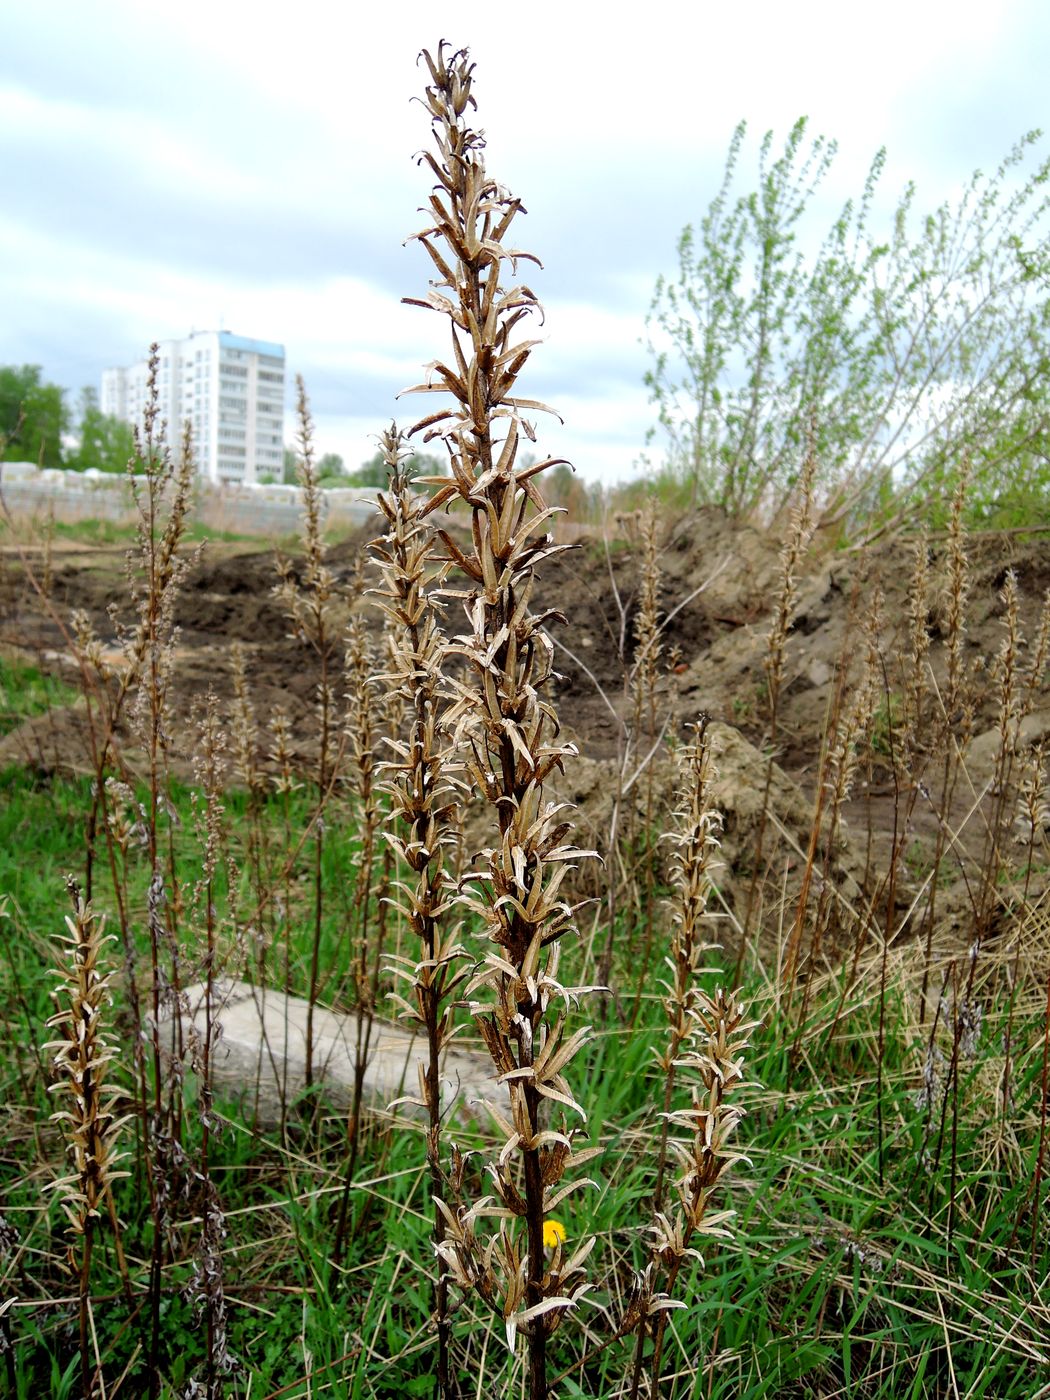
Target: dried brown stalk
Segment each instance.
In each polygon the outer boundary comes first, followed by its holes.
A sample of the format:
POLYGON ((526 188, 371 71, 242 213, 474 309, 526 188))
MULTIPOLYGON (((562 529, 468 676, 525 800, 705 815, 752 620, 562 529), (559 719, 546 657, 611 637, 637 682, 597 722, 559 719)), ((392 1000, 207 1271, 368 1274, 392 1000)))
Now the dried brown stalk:
POLYGON ((756 1022, 746 1020, 746 1009, 719 986, 713 995, 697 989, 688 1012, 690 1035, 675 1066, 690 1078, 691 1104, 666 1116, 672 1128, 686 1129, 688 1136, 669 1144, 682 1172, 675 1183, 677 1199, 672 1209, 657 1212, 650 1230, 652 1241, 649 1263, 638 1277, 620 1332, 637 1332, 630 1395, 637 1399, 645 1370, 645 1342, 651 1336, 652 1346, 648 1364, 650 1397, 658 1397, 663 1340, 669 1312, 688 1305, 672 1296, 685 1260, 702 1258, 693 1243, 698 1237, 731 1238, 732 1210, 711 1210, 712 1199, 727 1171, 746 1157, 732 1146, 731 1139, 746 1110, 733 1098, 744 1085, 744 1057, 756 1022))
POLYGON ((218 1134, 221 1122, 213 1112, 212 1055, 221 1029, 217 1017, 218 936, 214 882, 221 863, 224 807, 223 796, 227 774, 226 735, 214 693, 208 693, 199 718, 198 744, 193 763, 194 774, 203 803, 194 794, 202 864, 192 900, 204 923, 203 953, 205 1023, 202 1036, 192 1029, 189 1037, 191 1061, 199 1086, 198 1099, 201 1141, 197 1173, 201 1221, 193 1273, 186 1290, 198 1319, 204 1319, 206 1344, 204 1393, 207 1400, 221 1400, 225 1388, 223 1379, 236 1365, 228 1350, 226 1301, 221 1248, 226 1235, 225 1219, 210 1163, 212 1136, 218 1134))
POLYGON ((785 670, 787 638, 794 621, 798 600, 798 576, 815 529, 813 494, 818 465, 815 443, 815 422, 810 418, 806 451, 799 482, 799 499, 791 513, 788 535, 780 555, 780 586, 772 624, 766 640, 767 651, 762 663, 766 674, 769 722, 768 755, 755 853, 740 944, 734 971, 734 980, 739 980, 748 952, 753 927, 757 914, 759 889, 764 877, 764 847, 779 733, 779 705, 785 670))
POLYGON ((278 557, 279 582, 273 590, 291 617, 298 637, 317 656, 320 672, 317 689, 318 754, 317 767, 318 804, 312 827, 314 852, 314 914, 310 964, 305 1053, 305 1081, 308 1091, 314 1082, 313 1012, 319 994, 320 962, 324 902, 322 873, 325 826, 323 816, 333 779, 334 697, 331 679, 336 653, 336 631, 332 614, 336 581, 326 562, 326 547, 323 534, 323 504, 314 457, 313 424, 302 376, 297 377, 297 475, 303 498, 303 541, 306 563, 302 580, 297 579, 288 560, 278 557))
MULTIPOLYGON (((651 754, 659 742, 657 730, 657 689, 662 648, 659 615, 659 593, 661 578, 658 550, 658 515, 655 501, 651 498, 639 514, 638 524, 641 547, 641 583, 638 609, 634 621, 635 662, 629 674, 629 684, 633 692, 632 730, 640 751, 651 754)), ((646 765, 641 839, 642 883, 639 914, 645 931, 640 970, 631 1023, 636 1024, 641 1004, 641 991, 646 981, 652 952, 654 918, 655 848, 655 766, 650 760, 646 765)), ((635 922, 633 918, 629 936, 629 952, 633 953, 635 922)))
MULTIPOLYGON (((137 616, 131 628, 117 630, 125 656, 129 727, 146 757, 148 796, 146 804, 145 846, 150 872, 145 911, 150 963, 150 1013, 148 1021, 149 1068, 140 1057, 140 1102, 153 1227, 148 1294, 150 1329, 147 1360, 151 1398, 159 1394, 163 1265, 171 1205, 178 1194, 184 1156, 182 1078, 167 1068, 181 1060, 184 1047, 181 1014, 182 969, 177 935, 181 911, 181 894, 175 866, 173 805, 168 796, 177 643, 176 606, 187 573, 200 556, 200 550, 183 551, 195 472, 189 424, 185 426, 177 456, 167 448, 164 423, 159 422, 158 351, 155 345, 151 351, 143 432, 135 431, 135 457, 129 465, 129 479, 138 514, 137 540, 127 559, 128 588, 137 616), (160 1027, 170 1011, 169 1045, 163 1047, 160 1027)), ((124 927, 123 934, 131 957, 131 931, 124 927)))
POLYGON ((940 731, 944 735, 942 772, 939 795, 935 805, 938 818, 938 833, 932 863, 929 898, 924 911, 925 959, 920 998, 919 1024, 924 1026, 927 1009, 940 870, 945 856, 950 811, 972 725, 973 705, 964 663, 967 600, 970 589, 970 572, 964 511, 969 483, 969 462, 964 459, 957 477, 950 510, 947 546, 946 576, 942 592, 941 610, 946 637, 947 669, 945 685, 940 704, 940 731))
POLYGON ((462 1212, 442 1202, 447 1235, 439 1250, 458 1286, 476 1290, 504 1319, 510 1345, 520 1330, 528 1339, 530 1400, 546 1400, 546 1339, 588 1287, 582 1266, 590 1241, 566 1259, 559 1244, 549 1265, 544 1257, 543 1218, 579 1181, 563 1184, 563 1175, 581 1156, 572 1151, 577 1128, 547 1126, 544 1113, 553 1103, 583 1119, 564 1072, 589 1033, 586 1027, 569 1034, 567 1013, 580 991, 563 987, 557 978, 559 939, 575 931, 574 909, 559 896, 560 885, 579 852, 566 842, 570 827, 544 785, 575 749, 557 741, 557 716, 548 694, 554 649, 530 603, 535 569, 559 549, 542 531, 552 517, 536 481, 551 462, 517 465, 518 437, 534 435, 523 414, 546 406, 513 393, 534 342, 512 340, 516 327, 538 303, 528 286, 503 284, 501 276, 531 256, 503 242, 522 204, 487 176, 481 135, 466 124, 465 113, 474 106, 471 66, 464 51, 448 55, 443 43, 435 56, 424 54, 432 82, 425 91, 438 153, 422 156, 437 181, 428 208, 434 222, 416 236, 434 263, 439 278, 425 299, 411 299, 446 316, 451 323, 452 363, 437 362, 415 392, 446 391, 455 404, 428 416, 412 429, 446 441, 452 479, 433 478, 428 512, 461 500, 469 509, 470 543, 465 549, 440 529, 448 557, 466 576, 466 587, 448 595, 462 600, 469 628, 449 648, 466 663, 448 719, 460 737, 467 771, 493 813, 494 844, 476 854, 463 902, 478 918, 491 945, 467 990, 473 1017, 511 1098, 510 1118, 500 1120, 506 1143, 489 1169, 494 1194, 462 1212), (499 1221, 498 1233, 482 1240, 477 1227, 491 1215, 499 1221), (567 1010, 552 1026, 549 1008, 560 999, 567 1010))
MULTIPOLYGON (((386 837, 410 875, 399 883, 397 904, 418 944, 419 958, 393 958, 394 974, 411 988, 412 1001, 396 993, 392 998, 404 1019, 418 1028, 426 1043, 426 1060, 419 1060, 419 1097, 408 1100, 423 1108, 427 1117, 426 1149, 432 1200, 450 1200, 449 1183, 442 1169, 441 1061, 455 1030, 451 998, 466 978, 465 953, 447 919, 455 889, 446 870, 445 850, 455 838, 449 827, 460 797, 450 743, 440 715, 448 697, 442 671, 447 646, 432 593, 444 580, 446 567, 435 565, 433 528, 421 517, 426 499, 413 493, 404 465, 403 439, 393 426, 381 440, 390 476, 389 490, 379 500, 389 527, 386 535, 370 546, 383 580, 376 592, 382 602, 391 640, 391 671, 383 678, 403 701, 411 715, 408 737, 387 740, 394 757, 381 765, 382 788, 400 822, 399 834, 386 837)), ((433 1304, 437 1333, 437 1395, 450 1394, 448 1264, 441 1254, 445 1236, 443 1213, 435 1204, 432 1236, 437 1259, 433 1304)))
POLYGON ((112 1191, 113 1182, 129 1174, 115 1169, 122 1156, 116 1149, 119 1131, 127 1119, 116 1116, 115 1099, 107 1083, 109 1067, 117 1053, 108 1043, 102 1029, 111 974, 102 971, 100 960, 105 943, 111 941, 71 876, 66 883, 75 913, 67 919, 69 964, 59 969, 63 987, 53 995, 59 1008, 46 1025, 62 1031, 62 1038, 45 1044, 44 1050, 53 1050, 56 1081, 51 1091, 68 1095, 68 1106, 51 1115, 67 1135, 74 1171, 50 1184, 61 1193, 71 1241, 67 1254, 69 1268, 78 1279, 81 1364, 84 1395, 89 1400, 95 1389, 89 1345, 90 1273, 95 1226, 104 1208, 112 1222, 121 1273, 127 1287, 127 1274, 112 1191))
POLYGON ((673 974, 663 1001, 671 1032, 659 1064, 664 1077, 663 1109, 653 1207, 657 1215, 662 1210, 669 1124, 679 1054, 693 1027, 689 1016, 699 992, 702 954, 713 946, 702 937, 711 888, 712 861, 717 847, 721 816, 711 805, 710 791, 714 776, 705 716, 694 726, 695 740, 682 752, 682 806, 676 821, 673 883, 671 952, 667 962, 673 974))
POLYGON ((349 781, 356 806, 361 849, 348 929, 350 961, 358 1010, 354 1043, 354 1084, 347 1124, 347 1157, 342 1198, 334 1245, 334 1259, 341 1259, 350 1187, 355 1174, 359 1149, 365 1075, 371 1043, 383 949, 381 940, 371 938, 369 923, 375 850, 380 814, 379 795, 376 782, 376 677, 373 650, 360 617, 353 617, 348 632, 344 671, 347 703, 344 732, 349 759, 349 781))
POLYGON ((930 642, 929 623, 930 601, 929 542, 927 531, 923 526, 914 544, 914 566, 908 589, 908 645, 907 666, 904 678, 904 721, 901 731, 900 767, 903 777, 907 777, 916 757, 930 741, 926 732, 929 706, 929 660, 930 642))

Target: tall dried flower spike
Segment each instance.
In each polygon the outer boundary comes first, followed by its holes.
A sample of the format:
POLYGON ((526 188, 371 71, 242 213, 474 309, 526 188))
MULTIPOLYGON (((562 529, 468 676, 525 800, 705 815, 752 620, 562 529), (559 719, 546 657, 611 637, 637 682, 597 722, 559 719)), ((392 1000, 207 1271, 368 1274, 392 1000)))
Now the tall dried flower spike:
MULTIPOLYGON (((448 696, 442 670, 447 645, 432 593, 443 582, 448 567, 434 562, 434 529, 420 517, 426 498, 413 492, 405 467, 403 438, 393 425, 381 438, 390 487, 378 500, 388 523, 387 534, 370 546, 383 582, 375 591, 385 612, 390 646, 390 671, 383 677, 406 706, 409 716, 408 736, 386 739, 393 756, 379 765, 380 785, 399 820, 398 834, 386 835, 409 874, 399 883, 397 904, 417 942, 418 958, 392 958, 394 974, 411 990, 392 998, 404 1019, 417 1028, 426 1046, 426 1061, 419 1061, 419 1097, 410 1099, 425 1111, 427 1120, 426 1152, 433 1201, 447 1201, 451 1192, 442 1165, 441 1061, 455 1030, 451 997, 467 976, 466 953, 456 942, 458 926, 449 927, 451 886, 444 862, 452 817, 460 795, 450 743, 441 715, 448 696)), ((438 1266, 433 1298, 437 1333, 437 1394, 446 1395, 450 1385, 448 1283, 449 1265, 440 1252, 445 1239, 445 1216, 435 1203, 433 1237, 438 1266)))
POLYGON ((970 590, 970 571, 964 517, 964 510, 969 483, 969 463, 965 459, 960 469, 952 499, 949 519, 946 570, 943 599, 944 628, 946 633, 947 665, 947 679, 944 703, 947 722, 954 726, 958 711, 964 708, 964 671, 963 660, 966 608, 970 590))
POLYGON ((766 679, 769 726, 767 758, 761 810, 742 934, 735 967, 735 980, 739 980, 748 951, 759 904, 759 887, 764 871, 764 853, 774 766, 779 736, 779 708, 785 673, 787 640, 794 621, 798 602, 798 576, 815 531, 814 491, 818 467, 815 414, 811 412, 807 427, 806 450, 799 481, 799 498, 791 513, 788 535, 780 555, 780 584, 772 624, 766 639, 766 652, 763 663, 766 679))
POLYGON ((472 1014, 511 1099, 504 1147, 489 1168, 496 1199, 483 1209, 501 1219, 499 1231, 482 1244, 478 1231, 483 1207, 449 1217, 441 1254, 460 1283, 477 1289, 502 1316, 510 1343, 520 1331, 528 1340, 531 1397, 546 1397, 546 1339, 588 1287, 581 1267, 586 1245, 567 1266, 546 1266, 542 1233, 546 1216, 579 1182, 563 1185, 578 1128, 546 1126, 548 1109, 583 1117, 565 1075, 588 1030, 569 1032, 566 1017, 577 993, 557 981, 558 940, 575 929, 573 908, 558 895, 566 873, 581 854, 566 842, 570 829, 560 807, 546 798, 545 782, 576 750, 557 741, 558 722, 549 690, 554 647, 530 605, 535 569, 560 548, 543 529, 552 518, 536 483, 551 461, 520 467, 516 460, 520 435, 535 439, 524 414, 546 406, 515 394, 515 384, 535 341, 512 339, 522 318, 539 306, 529 287, 502 282, 529 255, 504 243, 521 204, 487 175, 482 136, 463 119, 473 101, 472 68, 464 51, 449 55, 443 43, 434 56, 423 54, 432 80, 425 92, 437 150, 422 157, 437 180, 428 208, 433 222, 417 235, 439 274, 426 299, 408 299, 449 317, 452 360, 435 362, 414 392, 445 392, 454 402, 419 421, 412 431, 445 441, 452 477, 432 478, 427 513, 459 501, 469 510, 470 542, 465 549, 445 530, 438 530, 450 560, 466 575, 466 588, 444 593, 463 602, 468 628, 449 648, 464 659, 448 721, 456 726, 467 771, 492 812, 493 844, 476 854, 463 904, 477 915, 491 945, 468 991, 472 1014), (552 1027, 547 1016, 552 1002, 563 1002, 566 1011, 552 1027))
POLYGON ((239 780, 253 796, 261 790, 262 782, 257 757, 258 736, 256 715, 249 691, 247 654, 243 642, 235 641, 230 646, 230 661, 234 693, 230 728, 236 773, 239 780))
POLYGON ((914 567, 908 590, 908 623, 909 643, 906 674, 907 700, 906 722, 909 730, 908 750, 914 750, 921 740, 926 712, 926 704, 929 688, 928 662, 930 647, 929 616, 930 604, 929 543, 927 530, 923 524, 914 545, 914 567))
MULTIPOLYGON (((632 733, 640 752, 651 757, 659 743, 657 727, 657 689, 662 648, 659 612, 659 595, 661 580, 658 545, 658 516, 655 498, 650 498, 637 516, 641 550, 641 572, 638 607, 634 622, 635 660, 629 675, 629 683, 633 696, 632 733)), ((646 759, 642 824, 636 838, 643 865, 642 917, 645 933, 634 1016, 637 1016, 642 985, 646 982, 652 952, 655 873, 654 851, 658 821, 656 806, 656 765, 646 759)), ((634 948, 633 929, 629 945, 634 948)))
POLYGON ((102 1030, 111 974, 103 972, 99 959, 107 938, 72 877, 66 881, 74 912, 67 920, 69 961, 58 973, 62 986, 53 994, 59 1010, 47 1021, 48 1028, 61 1030, 61 1038, 47 1043, 43 1048, 54 1053, 55 1082, 50 1091, 66 1097, 67 1106, 51 1115, 65 1133, 74 1171, 49 1184, 61 1194, 71 1239, 68 1249, 68 1267, 78 1277, 81 1365, 85 1396, 93 1393, 92 1366, 88 1344, 88 1323, 91 1259, 95 1224, 104 1209, 112 1221, 121 1274, 127 1278, 112 1191, 113 1181, 130 1174, 116 1169, 122 1155, 116 1151, 117 1138, 126 1118, 119 1118, 107 1082, 109 1066, 117 1053, 107 1042, 102 1030))
POLYGON ((698 988, 688 1012, 689 1032, 676 1065, 689 1084, 690 1105, 667 1114, 668 1125, 685 1133, 671 1140, 671 1150, 680 1168, 673 1207, 655 1213, 651 1231, 650 1263, 637 1280, 620 1333, 633 1329, 637 1337, 629 1396, 637 1400, 645 1365, 645 1340, 651 1335, 653 1344, 649 1359, 650 1397, 659 1395, 661 1357, 668 1310, 685 1305, 672 1296, 684 1261, 699 1257, 695 1242, 700 1238, 731 1239, 732 1209, 712 1209, 713 1199, 727 1172, 746 1157, 731 1141, 746 1111, 736 1099, 744 1085, 744 1060, 756 1022, 747 1020, 745 1006, 719 986, 713 995, 698 988))
POLYGON ((370 919, 372 901, 374 856, 381 809, 376 781, 377 713, 377 685, 374 653, 360 616, 354 615, 347 630, 344 672, 347 705, 344 718, 344 733, 349 756, 348 781, 353 795, 361 846, 347 933, 355 995, 359 1011, 354 1042, 354 1081, 348 1123, 348 1154, 343 1196, 336 1230, 334 1259, 341 1257, 350 1183, 356 1167, 363 1100, 365 1071, 370 1049, 383 949, 382 944, 384 925, 380 917, 373 935, 370 919))
POLYGON ((784 675, 787 637, 792 625, 798 601, 798 575, 814 532, 814 506, 813 495, 818 463, 815 444, 816 424, 811 415, 807 433, 807 448, 799 483, 800 498, 791 513, 789 533, 780 555, 781 572, 779 593, 772 626, 766 640, 767 651, 763 664, 767 677, 771 746, 776 742, 779 699, 784 675))
POLYGON ((56 1079, 51 1092, 69 1094, 69 1106, 51 1115, 67 1133, 75 1172, 51 1184, 62 1193, 71 1233, 82 1235, 88 1220, 98 1218, 108 1199, 113 1180, 128 1174, 112 1170, 119 1157, 114 1150, 118 1133, 126 1119, 114 1116, 112 1095, 106 1083, 108 1067, 116 1053, 107 1042, 101 1028, 111 974, 102 972, 99 959, 104 945, 113 938, 102 933, 104 921, 96 921, 90 905, 85 904, 73 879, 66 882, 75 913, 67 917, 69 965, 59 973, 63 986, 53 994, 60 1009, 47 1021, 48 1028, 62 1028, 62 1038, 45 1044, 44 1049, 53 1050, 56 1079))
POLYGON ((662 1211, 669 1120, 680 1051, 692 1030, 691 1013, 700 991, 701 958, 713 945, 704 939, 704 925, 712 884, 712 870, 722 818, 712 805, 711 789, 715 774, 707 731, 708 719, 703 715, 694 728, 694 741, 682 753, 681 805, 672 839, 675 845, 673 883, 671 951, 667 963, 672 975, 664 1001, 670 1032, 667 1045, 659 1061, 664 1078, 663 1122, 657 1160, 657 1175, 654 1193, 654 1210, 662 1211))
POLYGON ((335 578, 327 563, 323 528, 324 502, 314 458, 314 427, 303 378, 297 376, 297 477, 302 493, 302 543, 306 563, 301 580, 294 575, 290 562, 279 556, 277 562, 279 581, 273 590, 293 623, 296 637, 316 655, 319 668, 316 709, 317 759, 317 807, 311 828, 313 839, 313 923, 305 1043, 305 1082, 308 1089, 314 1083, 314 1012, 319 994, 323 899, 322 878, 325 825, 324 812, 333 781, 333 745, 335 730, 333 673, 337 658, 337 632, 333 617, 335 578))

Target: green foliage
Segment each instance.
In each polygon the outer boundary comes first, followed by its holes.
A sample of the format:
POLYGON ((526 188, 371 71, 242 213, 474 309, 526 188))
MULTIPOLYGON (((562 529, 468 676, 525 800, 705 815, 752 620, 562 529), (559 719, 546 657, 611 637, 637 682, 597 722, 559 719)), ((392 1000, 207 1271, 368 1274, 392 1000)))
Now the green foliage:
MULTIPOLYGON (((586 483, 568 465, 563 463, 548 471, 543 477, 542 490, 547 503, 564 511, 572 523, 597 523, 603 519, 604 491, 599 483, 586 483)), ((523 461, 528 462, 529 454, 523 454, 523 461)))
MULTIPOLYGON (((137 528, 134 524, 103 518, 91 517, 70 522, 58 521, 53 522, 54 535, 59 538, 94 546, 109 546, 132 542, 136 537, 137 528)), ((185 528, 185 539, 197 542, 208 540, 230 543, 247 541, 254 537, 232 531, 216 529, 198 521, 193 521, 185 528)))
POLYGON ((888 693, 881 696, 872 719, 870 741, 871 747, 877 754, 890 759, 894 757, 898 736, 904 718, 904 705, 900 696, 894 693, 888 693))
MULTIPOLYGON (((386 487, 388 474, 382 450, 378 451, 356 471, 348 475, 343 484, 356 487, 382 489, 386 487)), ((443 460, 432 454, 412 453, 407 462, 407 470, 410 478, 421 475, 447 475, 447 465, 443 460)))
POLYGON ((329 452, 322 455, 319 460, 317 466, 319 478, 332 477, 339 477, 345 475, 345 463, 341 455, 329 452))
POLYGON ((99 408, 97 391, 86 386, 81 392, 78 417, 79 444, 68 460, 68 466, 81 471, 91 469, 112 473, 124 473, 134 455, 134 438, 131 426, 119 418, 103 414, 99 408))
POLYGON ((44 383, 40 366, 0 366, 0 451, 10 459, 31 461, 43 467, 60 467, 63 462, 62 435, 69 427, 69 412, 64 400, 64 392, 60 387, 44 383))
POLYGON ((71 703, 78 693, 52 676, 43 673, 36 667, 0 652, 0 735, 5 734, 24 720, 45 712, 53 706, 71 703))
POLYGON ((655 499, 662 511, 673 517, 692 506, 692 487, 682 476, 667 466, 663 465, 640 476, 617 485, 612 494, 612 503, 616 513, 626 513, 642 509, 648 501, 655 499))
MULTIPOLYGON (((808 433, 812 432, 824 498, 848 515, 899 510, 905 500, 928 499, 964 452, 972 458, 976 491, 993 515, 1010 497, 1017 468, 1036 462, 1050 417, 1050 314, 1043 290, 1050 270, 1046 188, 1050 162, 1030 163, 1038 132, 1024 137, 991 176, 975 173, 959 199, 919 218, 913 185, 901 194, 888 232, 873 232, 873 203, 886 158, 881 150, 872 163, 858 201, 848 201, 821 237, 812 229, 817 195, 836 155, 835 143, 808 137, 804 118, 793 126, 780 156, 774 156, 772 132, 761 141, 756 188, 733 192, 747 127, 741 122, 732 139, 721 187, 698 226, 688 225, 678 241, 678 276, 658 280, 648 324, 653 365, 645 377, 667 438, 670 464, 699 502, 715 502, 736 516, 775 508, 791 493, 808 433)), ((1032 469, 1023 495, 1025 511, 1047 504, 1046 471, 1032 469)))

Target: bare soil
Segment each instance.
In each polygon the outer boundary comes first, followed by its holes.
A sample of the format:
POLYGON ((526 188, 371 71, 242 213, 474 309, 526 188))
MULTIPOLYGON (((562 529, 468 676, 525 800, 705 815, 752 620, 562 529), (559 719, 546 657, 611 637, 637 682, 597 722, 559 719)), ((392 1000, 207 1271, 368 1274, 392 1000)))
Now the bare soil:
MULTIPOLYGON (((728 863, 747 866, 767 770, 766 641, 780 589, 780 540, 750 527, 733 525, 715 511, 699 511, 667 528, 661 558, 660 608, 668 622, 663 636, 662 707, 679 733, 701 710, 723 727, 720 743, 728 863)), ((627 675, 634 658, 634 621, 638 606, 639 552, 628 524, 627 534, 610 542, 587 536, 549 562, 537 584, 535 605, 558 610, 566 620, 550 627, 558 649, 556 697, 564 729, 580 748, 581 764, 566 775, 565 794, 580 801, 582 825, 599 845, 605 837, 616 767, 632 773, 646 754, 624 751, 622 720, 629 710, 627 675)), ((863 554, 812 550, 803 578, 789 644, 777 744, 776 790, 781 819, 801 842, 814 801, 821 746, 843 662, 861 653, 865 620, 880 596, 887 708, 901 690, 912 546, 894 539, 863 554)), ((236 640, 246 648, 251 694, 262 723, 278 704, 291 711, 300 756, 309 757, 317 670, 273 592, 276 576, 272 550, 209 542, 187 579, 180 600, 174 763, 186 762, 192 750, 191 712, 195 701, 212 689, 223 703, 232 697, 229 645, 236 640)), ((46 669, 76 683, 68 632, 71 610, 86 610, 105 645, 116 651, 118 623, 130 623, 123 549, 77 546, 54 557, 52 596, 44 600, 31 584, 41 558, 6 550, 0 561, 0 641, 31 655, 46 669)), ((990 668, 1004 636, 1001 590, 1009 569, 1019 577, 1022 631, 1031 640, 1050 581, 1050 536, 988 535, 971 541, 972 572, 966 642, 968 660, 990 668)), ((843 865, 858 882, 893 838, 901 794, 886 753, 875 752, 846 809, 848 830, 858 833, 858 849, 843 854, 843 865)), ((0 762, 27 761, 46 768, 88 769, 83 710, 75 705, 26 723, 0 741, 0 762)), ((332 547, 328 560, 338 582, 343 622, 357 609, 379 633, 378 611, 354 596, 353 579, 364 547, 380 530, 379 521, 332 547)), ((973 777, 977 785, 989 779, 997 699, 989 681, 974 718, 973 777)), ((937 824, 930 802, 916 801, 910 816, 917 879, 923 850, 935 840, 937 824)), ((1050 733, 1050 696, 1043 686, 1026 727, 1026 743, 1050 733)), ((943 608, 935 601, 929 615, 934 675, 943 676, 943 608)), ((944 541, 933 541, 931 575, 935 588, 944 587, 944 541)), ((656 782, 663 798, 671 775, 661 767, 656 782)), ((958 796, 962 813, 973 792, 958 796)))

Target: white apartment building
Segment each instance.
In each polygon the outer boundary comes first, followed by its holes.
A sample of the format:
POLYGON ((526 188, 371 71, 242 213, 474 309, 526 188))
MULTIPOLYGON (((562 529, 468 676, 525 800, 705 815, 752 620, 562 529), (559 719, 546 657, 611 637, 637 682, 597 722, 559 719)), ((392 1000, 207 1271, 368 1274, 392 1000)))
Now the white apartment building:
MULTIPOLYGON (((227 331, 193 332, 187 339, 163 341, 159 347, 158 391, 160 416, 167 420, 169 440, 177 446, 185 421, 191 424, 194 453, 201 476, 219 483, 252 482, 267 474, 280 482, 283 466, 285 353, 282 345, 235 335, 227 331)), ((130 367, 105 370, 102 377, 100 406, 103 412, 141 426, 146 401, 148 362, 144 360, 130 367)))

